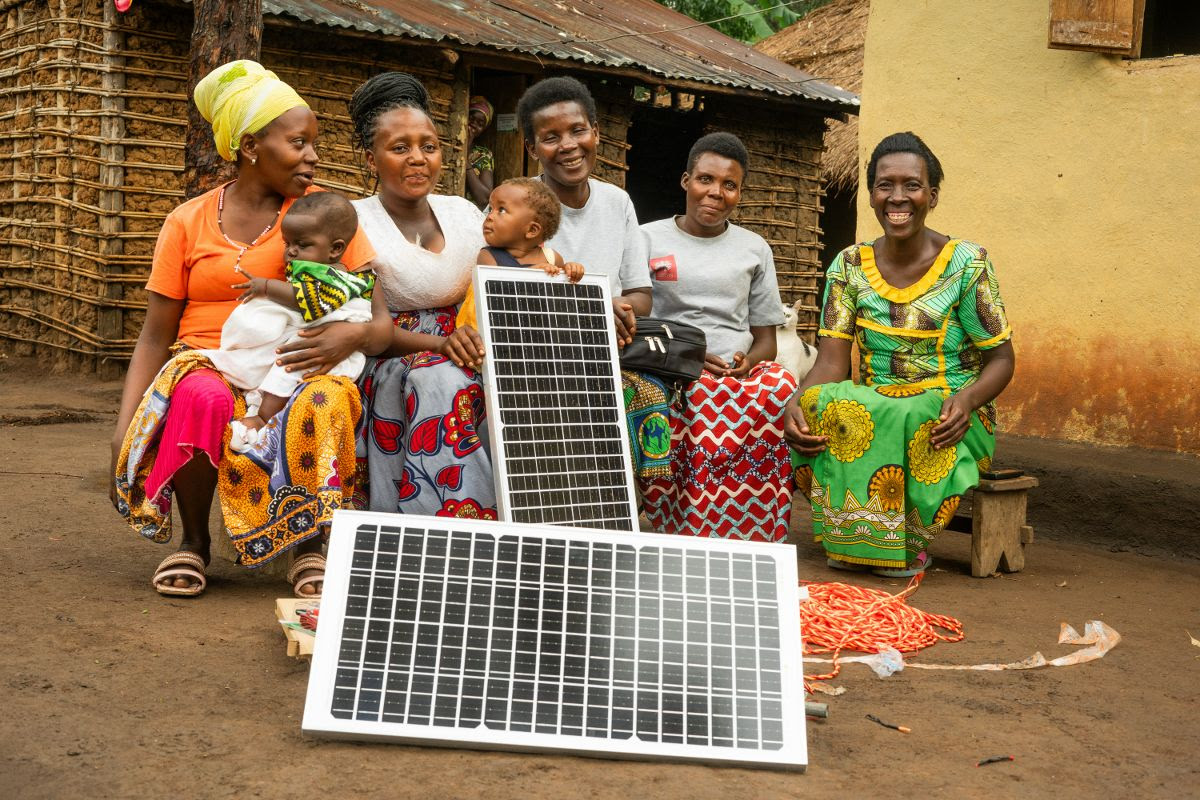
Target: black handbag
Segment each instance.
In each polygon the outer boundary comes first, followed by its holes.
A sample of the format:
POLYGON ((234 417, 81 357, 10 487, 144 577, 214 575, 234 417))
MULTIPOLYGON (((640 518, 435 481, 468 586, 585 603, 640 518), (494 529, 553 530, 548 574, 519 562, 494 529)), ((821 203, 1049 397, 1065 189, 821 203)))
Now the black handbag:
POLYGON ((625 345, 620 352, 621 369, 649 373, 671 382, 687 384, 698 379, 704 367, 707 345, 706 336, 702 329, 692 325, 654 317, 637 317, 633 341, 625 345))

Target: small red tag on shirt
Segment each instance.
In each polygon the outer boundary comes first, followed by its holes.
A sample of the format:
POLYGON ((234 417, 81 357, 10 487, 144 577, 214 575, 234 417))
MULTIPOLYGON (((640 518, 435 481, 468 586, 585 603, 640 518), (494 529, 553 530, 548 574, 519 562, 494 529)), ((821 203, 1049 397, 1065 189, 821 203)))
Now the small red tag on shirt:
POLYGON ((677 269, 676 260, 674 255, 668 255, 650 259, 649 264, 650 270, 654 279, 662 281, 677 281, 677 269))

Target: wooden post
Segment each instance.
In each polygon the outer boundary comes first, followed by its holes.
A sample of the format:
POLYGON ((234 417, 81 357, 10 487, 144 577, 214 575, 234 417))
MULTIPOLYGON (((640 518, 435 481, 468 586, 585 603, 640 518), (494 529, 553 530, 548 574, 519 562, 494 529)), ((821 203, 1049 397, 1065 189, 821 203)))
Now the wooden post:
MULTIPOLYGON (((447 143, 450 157, 443 169, 442 181, 448 193, 457 196, 463 196, 465 192, 465 173, 468 159, 467 144, 467 127, 470 90, 469 69, 463 62, 457 62, 453 80, 453 89, 447 124, 447 143)), ((454 53, 454 61, 458 61, 457 53, 454 53)))
MULTIPOLYGON (((125 151, 123 141, 125 136, 124 101, 125 80, 124 33, 119 26, 118 14, 112 2, 104 4, 104 46, 107 69, 102 75, 103 96, 100 107, 106 112, 101 118, 101 157, 99 205, 103 212, 99 220, 99 228, 104 237, 100 243, 100 252, 106 256, 121 256, 124 252, 124 241, 120 235, 124 230, 124 195, 123 191, 125 151)), ((103 379, 116 379, 123 371, 123 366, 111 357, 117 341, 123 339, 124 311, 120 306, 101 306, 98 311, 97 337, 101 343, 97 371, 103 379)), ((118 281, 110 281, 103 288, 103 297, 114 300, 123 300, 124 284, 118 281)), ((119 262, 115 266, 106 259, 102 272, 119 273, 124 266, 119 262)))
MULTIPOLYGON (((238 59, 259 60, 263 27, 261 0, 193 0, 194 21, 190 53, 190 67, 188 89, 189 98, 200 79, 217 66, 238 59)), ((232 167, 221 159, 215 149, 209 124, 201 117, 194 103, 189 102, 185 154, 186 196, 191 198, 211 189, 232 176, 232 167)))

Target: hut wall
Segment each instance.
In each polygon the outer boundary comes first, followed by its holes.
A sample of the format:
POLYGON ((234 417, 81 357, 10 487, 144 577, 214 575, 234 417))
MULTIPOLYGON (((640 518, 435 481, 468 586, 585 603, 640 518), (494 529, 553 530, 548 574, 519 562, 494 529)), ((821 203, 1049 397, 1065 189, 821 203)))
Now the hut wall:
POLYGON ((13 354, 38 356, 53 368, 93 367, 129 355, 137 333, 137 325, 127 325, 125 317, 143 304, 140 289, 161 216, 178 202, 177 174, 182 165, 182 148, 170 146, 182 133, 182 123, 173 119, 173 103, 183 108, 178 76, 182 68, 172 29, 174 20, 151 5, 138 6, 136 30, 103 0, 53 0, 8 5, 0 15, 0 131, 0 174, 9 187, 0 193, 0 339, 13 354))
POLYGON ((721 95, 707 95, 705 132, 728 131, 740 137, 750 153, 750 171, 735 218, 737 223, 763 236, 772 247, 781 297, 786 304, 801 301, 797 329, 810 342, 814 341, 818 325, 820 282, 822 278, 820 213, 823 193, 820 174, 824 121, 820 117, 804 115, 789 109, 785 112, 721 95))
POLYGON ((442 172, 436 193, 461 194, 464 186, 467 93, 469 88, 457 54, 447 49, 423 46, 405 46, 352 35, 331 35, 330 29, 307 25, 279 24, 269 17, 263 35, 261 62, 294 87, 310 104, 320 120, 318 184, 354 197, 369 195, 374 189, 362 155, 355 147, 347 103, 354 90, 370 76, 392 70, 409 72, 422 81, 430 95, 431 113, 442 141, 442 172), (306 45, 319 43, 319 48, 306 45))
POLYGON ((631 122, 633 110, 633 84, 616 81, 604 81, 592 79, 587 81, 588 87, 596 101, 600 141, 593 173, 596 178, 623 188, 626 184, 626 174, 628 170, 627 153, 630 147, 627 141, 627 133, 631 122))
MULTIPOLYGON (((169 0, 143 0, 127 14, 117 14, 109 0, 0 3, 0 174, 8 183, 0 193, 0 346, 10 354, 38 357, 54 370, 81 369, 117 373, 131 354, 144 318, 145 284, 158 232, 166 215, 184 199, 183 176, 191 6, 169 0)), ((357 197, 373 190, 354 143, 345 104, 353 90, 370 75, 396 68, 419 76, 431 93, 433 117, 443 141, 442 193, 461 194, 466 140, 467 71, 456 53, 441 47, 398 44, 268 17, 260 59, 309 100, 321 121, 319 184, 357 197)), ((774 249, 781 291, 788 302, 802 298, 801 331, 815 332, 819 276, 819 167, 822 120, 764 112, 761 105, 716 94, 706 101, 706 127, 736 132, 748 145, 754 162, 737 221, 767 238, 774 249)), ((601 131, 596 177, 625 187, 633 82, 598 75, 587 81, 597 100, 601 131)))
MULTIPOLYGON (((187 104, 187 69, 192 19, 190 5, 140 1, 128 14, 117 15, 110 0, 53 0, 10 4, 0 14, 0 175, 9 187, 0 192, 0 347, 13 355, 38 357, 52 370, 86 369, 116 374, 131 354, 144 318, 146 281, 158 232, 166 215, 184 199, 183 173, 187 104)), ((443 139, 443 173, 437 191, 456 194, 462 191, 467 84, 455 53, 439 48, 386 45, 354 36, 332 35, 323 27, 274 24, 268 19, 260 59, 309 100, 321 121, 319 184, 356 197, 372 190, 360 154, 354 150, 346 103, 354 88, 372 74, 391 69, 409 71, 422 79, 430 93, 434 120, 443 139), (305 41, 320 42, 320 56, 301 53, 305 41)))

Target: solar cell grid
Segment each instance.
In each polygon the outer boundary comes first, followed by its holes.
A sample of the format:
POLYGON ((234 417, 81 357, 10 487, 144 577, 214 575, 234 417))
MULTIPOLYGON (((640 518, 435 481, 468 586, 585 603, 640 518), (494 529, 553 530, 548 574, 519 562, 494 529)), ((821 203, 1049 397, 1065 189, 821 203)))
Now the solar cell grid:
POLYGON ((705 539, 666 544, 656 537, 541 528, 496 532, 501 525, 417 518, 338 512, 358 519, 346 539, 340 576, 332 549, 312 680, 326 667, 332 676, 328 695, 310 687, 305 729, 351 732, 358 726, 400 726, 395 736, 424 736, 417 729, 454 729, 453 738, 541 735, 591 741, 566 745, 616 754, 649 753, 673 745, 703 749, 709 758, 754 762, 795 760, 797 714, 799 718, 799 764, 803 764, 803 697, 799 690, 799 641, 794 596, 781 607, 775 555, 714 550, 705 539), (784 663, 780 655, 790 647, 795 663, 784 663), (325 716, 324 727, 309 723, 325 716))
POLYGON ((590 275, 577 284, 551 281, 538 270, 478 267, 476 287, 485 352, 485 387, 501 518, 513 521, 633 530, 637 529, 620 378, 612 336, 607 281, 590 275))

